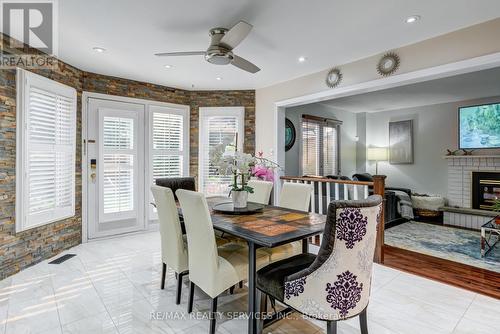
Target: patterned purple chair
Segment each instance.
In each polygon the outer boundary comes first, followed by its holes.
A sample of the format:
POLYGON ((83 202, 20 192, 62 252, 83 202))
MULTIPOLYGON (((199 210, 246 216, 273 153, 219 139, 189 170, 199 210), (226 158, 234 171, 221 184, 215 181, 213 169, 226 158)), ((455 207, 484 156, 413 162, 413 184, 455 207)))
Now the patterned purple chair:
MULTIPOLYGON (((336 334, 337 321, 359 316, 362 334, 368 334, 366 311, 369 300, 371 283, 373 259, 376 242, 377 227, 380 219, 380 214, 382 207, 382 198, 376 194, 364 200, 358 201, 337 201, 331 202, 328 208, 327 221, 320 249, 317 256, 312 254, 302 254, 280 261, 271 264, 259 270, 257 274, 258 301, 263 305, 266 295, 281 302, 307 316, 321 320, 327 321, 327 334, 336 334)), ((258 328, 262 328, 261 321, 258 328)))

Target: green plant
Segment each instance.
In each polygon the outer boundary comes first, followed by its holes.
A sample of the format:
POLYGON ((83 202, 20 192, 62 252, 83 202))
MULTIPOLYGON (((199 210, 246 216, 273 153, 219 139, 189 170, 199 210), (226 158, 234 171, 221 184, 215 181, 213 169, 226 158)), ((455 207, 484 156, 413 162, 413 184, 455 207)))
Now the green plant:
POLYGON ((499 212, 500 210, 500 199, 496 199, 493 201, 493 205, 491 207, 493 211, 495 211, 499 212))

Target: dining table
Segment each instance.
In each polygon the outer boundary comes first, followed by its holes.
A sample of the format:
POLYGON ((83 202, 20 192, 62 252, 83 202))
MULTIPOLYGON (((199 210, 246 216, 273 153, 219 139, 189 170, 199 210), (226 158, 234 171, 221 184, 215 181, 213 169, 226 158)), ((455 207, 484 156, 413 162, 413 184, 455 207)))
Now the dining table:
POLYGON ((308 252, 308 239, 324 232, 326 216, 319 214, 301 211, 270 205, 263 205, 261 210, 248 214, 229 214, 216 211, 213 207, 223 202, 232 201, 226 197, 208 197, 207 201, 211 214, 214 229, 221 232, 237 237, 246 241, 248 245, 248 262, 249 268, 248 273, 248 334, 255 334, 257 329, 255 316, 257 312, 256 289, 256 252, 258 248, 265 247, 272 248, 298 241, 302 241, 302 252, 308 252))

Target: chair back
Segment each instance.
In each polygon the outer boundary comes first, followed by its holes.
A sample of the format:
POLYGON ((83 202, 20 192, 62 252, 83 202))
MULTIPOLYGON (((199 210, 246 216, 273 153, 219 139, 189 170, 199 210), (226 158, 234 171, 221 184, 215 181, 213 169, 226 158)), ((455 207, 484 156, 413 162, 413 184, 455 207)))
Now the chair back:
POLYGON ((218 265, 218 254, 215 236, 210 214, 209 209, 204 194, 197 192, 182 189, 178 189, 176 193, 180 203, 186 228, 189 252, 189 274, 190 280, 203 290, 205 287, 213 285, 213 281, 216 277, 218 265))
POLYGON ((156 185, 170 188, 174 194, 174 198, 176 201, 178 200, 175 193, 179 189, 184 189, 194 191, 196 191, 196 183, 194 177, 172 177, 168 178, 160 178, 156 179, 156 185))
POLYGON ((248 201, 268 205, 269 203, 270 197, 273 186, 273 182, 266 181, 260 180, 249 180, 247 185, 253 188, 253 193, 248 193, 248 201))
POLYGON ((313 190, 313 186, 309 184, 303 183, 297 183, 285 182, 282 187, 280 197, 279 206, 282 207, 302 211, 309 211, 310 202, 311 198, 311 194, 313 190))
POLYGON ((375 250, 377 230, 382 208, 382 198, 378 195, 373 195, 364 200, 358 201, 334 201, 329 205, 326 226, 319 252, 314 262, 307 268, 285 278, 285 302, 305 314, 322 320, 334 320, 350 318, 359 314, 367 307, 370 294, 373 259, 375 250))
POLYGON ((180 273, 188 269, 188 257, 187 250, 184 244, 179 217, 172 190, 169 188, 153 185, 151 188, 158 212, 159 225, 160 229, 162 256, 162 261, 167 264, 178 273, 180 273))

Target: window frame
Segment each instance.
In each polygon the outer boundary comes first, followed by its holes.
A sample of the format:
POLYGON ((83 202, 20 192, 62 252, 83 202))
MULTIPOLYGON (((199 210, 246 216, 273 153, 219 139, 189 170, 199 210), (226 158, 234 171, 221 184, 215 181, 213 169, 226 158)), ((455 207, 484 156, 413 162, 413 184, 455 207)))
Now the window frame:
MULTIPOLYGON (((22 69, 17 68, 16 73, 16 120, 17 124, 16 131, 16 179, 15 224, 16 233, 46 225, 75 216, 76 174, 76 161, 77 111, 77 92, 75 88, 63 84, 50 79, 22 69), (29 152, 28 145, 29 141, 28 120, 28 110, 31 87, 36 87, 43 90, 72 99, 71 108, 72 118, 72 140, 70 146, 72 157, 71 156, 73 173, 71 173, 71 203, 70 207, 62 210, 55 210, 39 215, 36 222, 32 223, 29 219, 29 204, 28 200, 29 192, 28 167, 29 161, 28 156, 29 152)), ((58 152, 54 144, 54 153, 58 152)))
POLYGON ((199 107, 199 129, 198 152, 198 190, 203 193, 204 185, 204 180, 203 165, 205 164, 204 149, 203 151, 204 143, 204 135, 206 128, 205 118, 221 116, 233 116, 238 118, 238 139, 237 148, 239 151, 243 151, 245 135, 245 108, 241 105, 236 107, 199 107))
MULTIPOLYGON (((303 156, 304 152, 303 151, 304 140, 303 135, 303 123, 306 121, 312 123, 316 123, 320 125, 320 129, 327 125, 331 127, 335 128, 336 132, 337 141, 336 146, 336 170, 334 175, 341 175, 341 126, 343 122, 339 120, 315 116, 304 114, 300 115, 300 134, 299 157, 299 172, 300 176, 304 176, 303 156)), ((320 149, 318 147, 319 154, 318 161, 323 161, 323 146, 321 141, 320 149)), ((322 166, 318 166, 319 173, 321 173, 322 166)), ((322 176, 331 175, 328 173, 322 173, 326 175, 320 175, 322 176)), ((323 138, 322 136, 319 137, 323 138)))
MULTIPOLYGON (((149 166, 147 166, 147 174, 145 194, 149 194, 149 203, 154 203, 154 199, 151 192, 151 186, 154 181, 153 176, 153 159, 155 155, 153 147, 153 129, 154 113, 175 114, 183 117, 183 148, 182 152, 183 162, 183 168, 181 176, 186 177, 190 175, 190 107, 186 105, 180 105, 165 103, 147 103, 146 107, 147 113, 147 126, 145 126, 146 138, 145 142, 148 142, 148 150, 147 158, 149 166), (164 109, 165 111, 159 110, 164 109)), ((155 221, 158 219, 156 211, 152 205, 149 205, 149 209, 147 211, 148 221, 155 221)))

